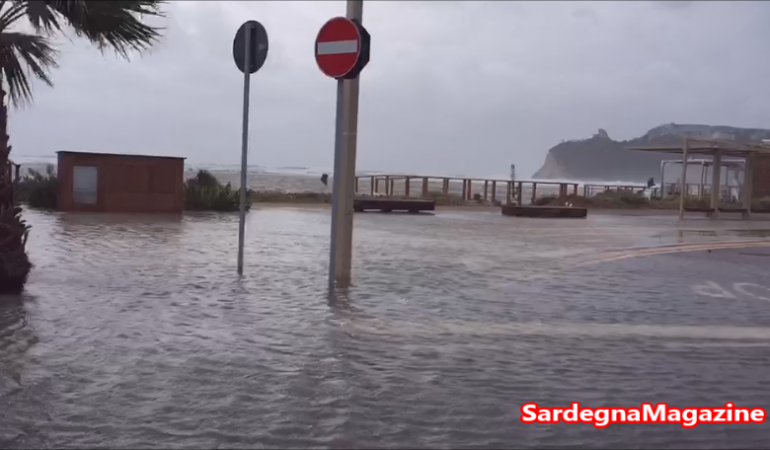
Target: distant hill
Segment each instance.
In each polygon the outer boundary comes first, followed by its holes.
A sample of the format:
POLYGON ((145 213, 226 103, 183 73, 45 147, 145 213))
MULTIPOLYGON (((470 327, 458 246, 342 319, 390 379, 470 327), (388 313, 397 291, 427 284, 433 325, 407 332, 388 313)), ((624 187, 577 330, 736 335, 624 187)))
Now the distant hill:
POLYGON ((641 137, 626 141, 616 141, 611 139, 606 131, 601 129, 589 139, 568 141, 563 142, 550 149, 542 167, 534 174, 533 178, 546 179, 565 179, 646 182, 651 176, 658 180, 661 160, 677 158, 675 155, 625 150, 629 146, 650 146, 681 143, 684 135, 695 138, 732 140, 744 142, 759 142, 764 139, 770 139, 770 129, 754 129, 720 126, 677 124, 672 123, 653 128, 641 137))

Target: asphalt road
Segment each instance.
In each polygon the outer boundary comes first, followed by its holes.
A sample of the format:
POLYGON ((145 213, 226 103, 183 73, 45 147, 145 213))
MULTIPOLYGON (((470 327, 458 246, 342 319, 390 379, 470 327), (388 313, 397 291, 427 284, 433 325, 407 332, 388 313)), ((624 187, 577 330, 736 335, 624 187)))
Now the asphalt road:
POLYGON ((770 327, 770 247, 767 242, 758 241, 754 244, 722 244, 728 246, 750 245, 746 247, 691 251, 708 248, 709 244, 688 245, 650 249, 636 249, 612 252, 569 273, 569 280, 554 279, 550 283, 556 289, 564 289, 563 285, 572 286, 577 296, 569 307, 573 315, 570 320, 631 324, 668 325, 770 327), (581 299, 605 298, 603 311, 596 311, 596 302, 577 301, 578 294, 581 299), (583 312, 578 305, 591 305, 583 312))

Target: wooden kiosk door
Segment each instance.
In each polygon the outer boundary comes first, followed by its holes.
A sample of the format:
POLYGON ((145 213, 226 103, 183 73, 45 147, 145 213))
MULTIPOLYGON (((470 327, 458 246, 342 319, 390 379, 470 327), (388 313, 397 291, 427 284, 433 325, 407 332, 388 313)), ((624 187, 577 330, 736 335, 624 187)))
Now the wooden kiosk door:
POLYGON ((73 202, 77 209, 96 209, 98 200, 98 170, 96 166, 76 166, 73 166, 73 190, 72 194, 73 202))

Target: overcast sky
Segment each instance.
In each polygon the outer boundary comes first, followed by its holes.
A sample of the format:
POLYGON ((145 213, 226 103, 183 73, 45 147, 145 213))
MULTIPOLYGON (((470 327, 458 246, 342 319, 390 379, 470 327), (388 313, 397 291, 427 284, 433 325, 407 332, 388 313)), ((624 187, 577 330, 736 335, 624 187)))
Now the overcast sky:
MULTIPOLYGON (((540 167, 548 149, 564 139, 585 138, 604 127, 613 139, 630 139, 661 123, 698 123, 770 128, 770 4, 763 2, 602 2, 366 1, 363 22, 372 35, 371 61, 361 76, 358 157, 357 168, 431 174, 505 175, 513 162, 526 177, 540 167)), ((335 82, 320 73, 313 58, 314 39, 320 26, 329 18, 345 14, 345 1, 273 2, 176 1, 168 5, 165 38, 151 54, 126 62, 80 42, 61 42, 61 68, 54 73, 55 88, 35 85, 36 104, 11 114, 11 140, 16 154, 51 155, 58 150, 119 152, 185 156, 193 163, 239 163, 242 77, 233 64, 231 47, 234 32, 245 19, 263 22, 271 39, 268 59, 262 70, 252 77, 250 164, 269 166, 301 166, 326 169, 332 168, 335 82)))

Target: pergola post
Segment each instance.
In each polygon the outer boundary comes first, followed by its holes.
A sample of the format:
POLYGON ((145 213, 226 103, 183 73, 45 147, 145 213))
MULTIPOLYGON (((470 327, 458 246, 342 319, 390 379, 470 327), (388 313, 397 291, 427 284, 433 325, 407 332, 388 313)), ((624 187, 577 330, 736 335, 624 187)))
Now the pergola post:
POLYGON ((661 201, 665 196, 665 187, 664 178, 666 161, 661 161, 660 182, 660 187, 659 192, 661 201))
POLYGON ((687 170, 688 154, 689 145, 686 136, 683 139, 683 152, 682 169, 682 173, 680 179, 681 183, 680 192, 679 219, 682 220, 684 216, 686 194, 686 190, 687 186, 686 181, 687 170))
POLYGON ((705 176, 706 172, 705 170, 706 166, 705 160, 701 160, 701 174, 699 190, 698 194, 699 198, 699 199, 703 199, 704 195, 705 176))
POLYGON ((744 179, 741 191, 743 203, 743 207, 746 211, 744 216, 748 218, 750 217, 752 201, 754 167, 754 161, 755 157, 754 153, 750 153, 745 156, 744 175, 744 179))
POLYGON ((722 153, 721 149, 717 149, 714 154, 713 158, 712 179, 711 206, 713 211, 711 217, 715 217, 717 216, 721 198, 721 177, 722 157, 722 153))

